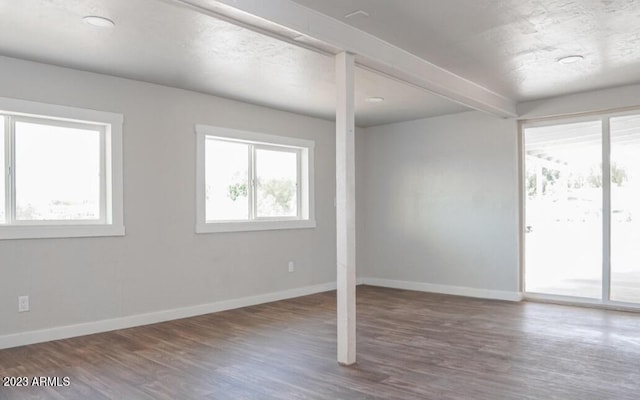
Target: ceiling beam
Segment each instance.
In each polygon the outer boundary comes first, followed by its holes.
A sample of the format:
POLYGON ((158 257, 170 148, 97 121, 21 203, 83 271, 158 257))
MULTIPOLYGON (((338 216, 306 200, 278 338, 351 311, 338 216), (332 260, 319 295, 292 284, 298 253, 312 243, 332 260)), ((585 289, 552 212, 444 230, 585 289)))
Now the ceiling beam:
POLYGON ((239 22, 243 26, 254 26, 260 31, 274 29, 276 33, 288 41, 293 40, 304 47, 317 47, 322 52, 332 51, 336 54, 340 52, 348 52, 356 55, 356 61, 360 65, 398 79, 471 108, 505 118, 516 117, 516 102, 414 55, 377 37, 355 28, 343 22, 289 0, 172 0, 176 2, 194 6, 239 22), (291 31, 296 33, 291 37, 291 31))

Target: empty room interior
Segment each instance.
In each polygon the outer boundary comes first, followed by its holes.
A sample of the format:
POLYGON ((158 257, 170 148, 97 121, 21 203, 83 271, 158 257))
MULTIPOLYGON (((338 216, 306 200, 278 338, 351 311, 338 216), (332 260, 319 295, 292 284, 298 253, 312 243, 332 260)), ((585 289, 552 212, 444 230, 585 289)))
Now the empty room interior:
POLYGON ((1 0, 0 6, 0 399, 431 399, 454 400, 549 399, 638 400, 640 390, 640 0, 261 0, 1 0))

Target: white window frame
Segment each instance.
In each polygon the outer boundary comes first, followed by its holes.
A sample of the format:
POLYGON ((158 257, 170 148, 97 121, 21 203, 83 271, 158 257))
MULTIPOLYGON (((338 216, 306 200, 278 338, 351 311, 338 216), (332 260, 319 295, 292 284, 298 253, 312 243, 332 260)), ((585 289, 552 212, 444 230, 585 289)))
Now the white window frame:
POLYGON ((316 228, 314 200, 314 154, 315 142, 310 140, 266 134, 198 124, 195 126, 196 138, 196 233, 210 233, 312 228, 316 228), (249 206, 249 219, 237 221, 206 221, 206 204, 205 147, 207 138, 219 140, 249 144, 249 166, 252 170, 250 175, 256 177, 256 164, 254 159, 256 149, 273 150, 298 153, 297 217, 257 217, 256 203, 255 198, 256 182, 255 178, 248 186, 249 206))
POLYGON ((122 137, 123 115, 114 113, 14 99, 0 97, 0 113, 5 119, 5 135, 0 139, 5 141, 5 207, 6 223, 0 223, 0 239, 70 238, 77 237, 120 236, 125 234, 123 211, 123 174, 122 137), (14 213, 15 209, 15 180, 13 175, 15 122, 27 122, 47 125, 87 129, 100 132, 100 218, 92 220, 52 220, 32 221, 16 220, 14 213))

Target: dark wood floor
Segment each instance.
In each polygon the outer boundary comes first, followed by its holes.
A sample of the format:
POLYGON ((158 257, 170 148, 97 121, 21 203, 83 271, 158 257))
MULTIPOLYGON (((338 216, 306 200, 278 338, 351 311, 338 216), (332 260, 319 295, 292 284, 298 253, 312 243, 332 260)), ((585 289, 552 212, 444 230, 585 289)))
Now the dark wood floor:
POLYGON ((353 367, 339 367, 335 359, 335 292, 326 293, 242 309, 154 325, 0 351, 0 376, 69 376, 71 386, 58 388, 0 388, 0 399, 361 399, 488 399, 599 399, 640 399, 640 314, 531 303, 510 303, 369 287, 358 287, 358 364, 353 367))

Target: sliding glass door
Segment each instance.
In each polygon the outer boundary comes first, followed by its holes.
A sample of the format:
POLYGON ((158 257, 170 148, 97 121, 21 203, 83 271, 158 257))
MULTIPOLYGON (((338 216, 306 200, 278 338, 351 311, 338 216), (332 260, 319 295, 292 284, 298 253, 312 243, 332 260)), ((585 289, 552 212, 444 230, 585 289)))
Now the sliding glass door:
POLYGON ((523 126, 524 154, 524 288, 527 295, 552 298, 560 296, 569 300, 592 302, 640 304, 640 115, 624 115, 555 122, 539 122, 527 123, 523 126))
POLYGON ((610 126, 611 138, 611 275, 610 298, 615 301, 640 303, 640 115, 611 118, 610 126))
POLYGON ((525 181, 526 203, 525 231, 526 235, 526 267, 525 282, 527 291, 576 297, 600 298, 602 289, 602 221, 601 120, 567 124, 525 128, 526 158, 526 177, 525 181))

